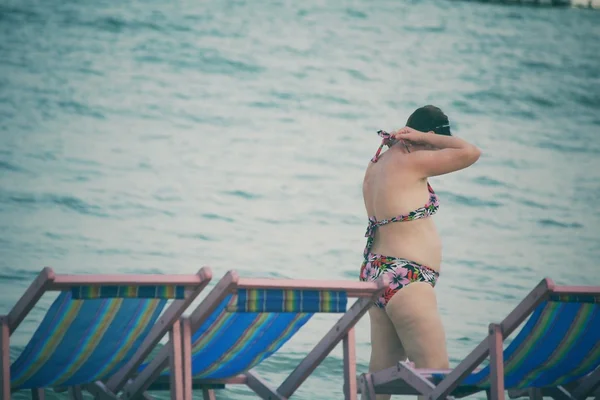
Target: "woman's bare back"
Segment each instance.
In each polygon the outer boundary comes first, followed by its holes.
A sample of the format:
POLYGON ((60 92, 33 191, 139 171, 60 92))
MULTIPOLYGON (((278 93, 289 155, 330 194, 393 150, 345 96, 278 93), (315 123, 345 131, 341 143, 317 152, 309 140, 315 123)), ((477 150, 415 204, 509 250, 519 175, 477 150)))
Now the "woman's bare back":
MULTIPOLYGON (((394 146, 381 155, 377 163, 371 163, 367 168, 363 183, 363 196, 368 217, 374 217, 379 221, 401 215, 405 215, 425 205, 429 201, 428 181, 414 176, 408 168, 403 168, 403 162, 407 152, 398 146, 394 146)), ((424 218, 411 221, 404 221, 397 223, 391 223, 378 227, 371 252, 376 254, 407 259, 429 267, 439 272, 442 256, 441 241, 434 222, 432 218, 424 218)))

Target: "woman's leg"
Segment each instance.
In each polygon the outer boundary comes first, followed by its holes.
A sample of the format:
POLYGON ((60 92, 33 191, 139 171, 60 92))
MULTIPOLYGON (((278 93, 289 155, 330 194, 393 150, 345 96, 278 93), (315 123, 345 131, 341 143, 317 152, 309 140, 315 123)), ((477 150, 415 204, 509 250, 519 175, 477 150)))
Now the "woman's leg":
POLYGON ((409 360, 415 363, 416 368, 425 368, 444 369, 449 368, 449 361, 447 351, 445 333, 437 306, 437 301, 434 289, 429 283, 421 282, 414 282, 399 290, 390 300, 386 306, 386 312, 393 324, 409 360))
MULTIPOLYGON (((391 367, 396 366, 398 362, 406 360, 406 354, 396 332, 395 328, 385 311, 377 306, 373 306, 369 310, 371 329, 371 355, 369 367, 369 372, 376 372, 391 367)), ((391 395, 377 395, 375 400, 389 400, 391 395)))

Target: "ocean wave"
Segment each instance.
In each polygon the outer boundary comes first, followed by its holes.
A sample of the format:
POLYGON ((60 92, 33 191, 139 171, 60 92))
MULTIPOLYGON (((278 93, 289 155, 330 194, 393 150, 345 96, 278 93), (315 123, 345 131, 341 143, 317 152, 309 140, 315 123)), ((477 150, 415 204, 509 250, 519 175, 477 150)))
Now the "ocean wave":
POLYGON ((262 197, 260 194, 254 193, 248 191, 240 190, 227 190, 229 191, 224 191, 221 193, 230 196, 241 198, 249 200, 256 199, 258 199, 262 197))
POLYGON ((463 195, 445 191, 438 191, 438 193, 443 199, 453 203, 471 207, 483 207, 496 208, 504 206, 504 204, 500 202, 492 200, 487 200, 477 196, 471 196, 463 195))
POLYGON ((226 222, 236 222, 233 218, 223 215, 212 213, 203 213, 201 216, 202 218, 210 220, 220 220, 226 222))
POLYGON ((41 14, 30 9, 27 9, 5 5, 0 4, 0 21, 26 22, 40 22, 43 18, 41 14))
POLYGON ((4 282, 5 281, 13 282, 17 281, 22 282, 29 282, 36 278, 40 271, 36 271, 28 269, 8 267, 4 267, 0 269, 0 280, 4 282))
POLYGON ((486 176, 480 176, 473 179, 473 182, 479 185, 485 186, 496 187, 508 187, 510 186, 506 183, 502 181, 486 176))
POLYGON ((99 217, 107 217, 108 215, 98 206, 87 202, 79 198, 73 196, 52 194, 42 194, 9 192, 0 189, 0 203, 20 205, 24 206, 43 207, 49 205, 58 206, 67 210, 76 212, 83 215, 87 215, 99 217))
POLYGON ((2 170, 14 172, 27 172, 27 170, 19 166, 9 162, 0 160, 0 170, 2 170))
POLYGON ((536 222, 541 225, 547 227, 564 228, 573 229, 582 228, 585 226, 577 222, 564 222, 553 219, 541 219, 536 222))

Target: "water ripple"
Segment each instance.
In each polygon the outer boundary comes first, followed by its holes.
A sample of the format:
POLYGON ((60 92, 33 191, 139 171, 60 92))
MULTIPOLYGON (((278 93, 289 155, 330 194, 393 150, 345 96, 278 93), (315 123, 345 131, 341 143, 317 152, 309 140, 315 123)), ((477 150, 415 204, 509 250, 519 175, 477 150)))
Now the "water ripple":
POLYGON ((232 218, 225 216, 217 214, 211 213, 205 213, 201 215, 202 218, 210 220, 219 220, 227 222, 232 222, 236 221, 232 218))
POLYGON ((14 172, 25 172, 27 171, 18 166, 11 163, 0 160, 0 170, 4 170, 14 172))
POLYGON ((503 203, 491 200, 486 200, 476 196, 470 196, 462 195, 444 191, 438 191, 438 193, 443 199, 453 203, 459 204, 464 206, 475 207, 488 207, 495 208, 502 207, 503 203))
POLYGON ((42 207, 46 205, 57 205, 80 214, 101 217, 107 217, 108 215, 102 212, 102 208, 96 205, 91 204, 73 196, 66 196, 51 194, 41 194, 37 195, 32 193, 11 193, 4 191, 0 191, 0 203, 14 203, 26 206, 27 205, 38 207, 42 207))
POLYGON ((582 228, 583 226, 582 224, 575 222, 563 222, 553 219, 542 219, 537 222, 542 226, 558 228, 582 228))

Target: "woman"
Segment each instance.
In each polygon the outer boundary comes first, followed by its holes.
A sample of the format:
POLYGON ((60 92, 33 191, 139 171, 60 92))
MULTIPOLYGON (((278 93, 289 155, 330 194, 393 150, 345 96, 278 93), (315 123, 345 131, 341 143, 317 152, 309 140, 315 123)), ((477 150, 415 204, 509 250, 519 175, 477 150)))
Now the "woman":
MULTIPOLYGON (((367 241, 360 276, 361 281, 373 281, 386 274, 392 283, 389 288, 370 310, 372 350, 369 371, 378 371, 396 365, 398 361, 409 359, 418 368, 449 368, 445 335, 438 310, 434 287, 439 276, 442 254, 441 240, 431 217, 439 207, 438 198, 428 182, 429 177, 441 175, 467 168, 479 159, 481 152, 477 147, 451 135, 448 118, 439 108, 430 105, 417 109, 408 119, 406 127, 390 134, 382 131, 378 132, 383 138, 382 144, 366 170, 363 186, 363 193, 369 224, 366 235, 367 241), (383 146, 390 148, 381 154, 383 146)), ((376 399, 389 399, 390 395, 379 395, 376 399)))

